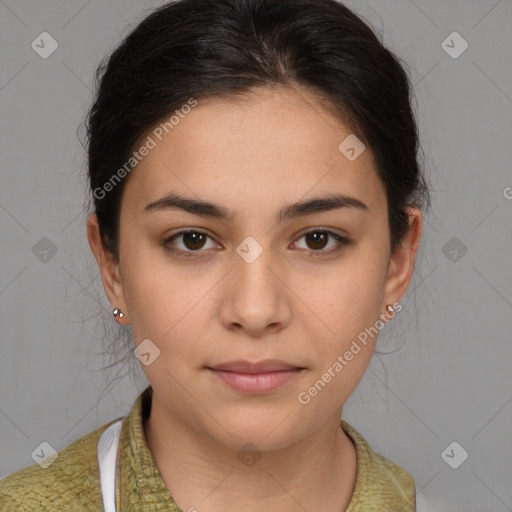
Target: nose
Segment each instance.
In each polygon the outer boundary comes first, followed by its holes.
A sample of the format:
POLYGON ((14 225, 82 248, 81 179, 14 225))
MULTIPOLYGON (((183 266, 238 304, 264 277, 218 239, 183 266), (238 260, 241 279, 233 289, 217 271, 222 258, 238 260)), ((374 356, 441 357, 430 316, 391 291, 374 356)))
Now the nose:
POLYGON ((246 258, 243 252, 234 256, 234 266, 226 278, 220 309, 220 319, 226 328, 244 331, 252 337, 261 337, 266 334, 279 332, 289 324, 291 315, 290 300, 290 292, 285 284, 286 280, 282 266, 278 265, 277 261, 272 261, 271 251, 264 250, 253 260, 246 258))

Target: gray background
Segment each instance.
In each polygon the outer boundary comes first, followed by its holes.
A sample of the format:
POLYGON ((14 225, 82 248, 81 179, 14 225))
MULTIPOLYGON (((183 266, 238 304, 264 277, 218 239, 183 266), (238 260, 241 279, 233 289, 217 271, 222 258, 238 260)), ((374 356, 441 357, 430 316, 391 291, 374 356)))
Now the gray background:
MULTIPOLYGON (((511 371, 512 283, 510 256, 512 245, 512 175, 510 166, 512 123, 512 1, 376 0, 346 2, 382 33, 384 42, 408 63, 417 98, 419 126, 433 193, 433 209, 426 219, 418 263, 411 287, 402 301, 404 308, 382 332, 376 349, 394 353, 374 357, 363 380, 346 405, 342 416, 364 435, 373 449, 404 467, 415 479, 420 503, 429 502, 424 511, 512 511, 511 371), (462 41, 447 37, 455 30, 470 44, 457 59, 445 52, 459 52, 462 41), (455 470, 446 462, 459 463, 464 449, 469 457, 455 470), (461 446, 443 452, 454 440, 461 446)), ((44 440, 58 451, 83 435, 127 412, 139 392, 148 384, 143 374, 120 365, 107 371, 101 368, 112 361, 102 355, 103 343, 117 331, 85 233, 85 156, 76 133, 90 103, 93 73, 101 58, 152 8, 163 3, 152 1, 4 1, 0 2, 1 75, 0 80, 1 135, 0 240, 0 323, 2 335, 0 365, 0 478, 34 463, 31 454, 44 440), (56 52, 43 60, 30 45, 45 30, 59 43, 56 52)))

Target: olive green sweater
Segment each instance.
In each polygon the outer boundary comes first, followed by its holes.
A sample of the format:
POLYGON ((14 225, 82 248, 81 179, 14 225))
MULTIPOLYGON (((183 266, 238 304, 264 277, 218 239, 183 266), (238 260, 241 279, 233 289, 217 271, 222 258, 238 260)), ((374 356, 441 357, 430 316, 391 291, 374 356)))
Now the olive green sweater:
MULTIPOLYGON (((58 511, 73 512, 101 512, 103 508, 97 457, 97 443, 102 432, 113 422, 109 423, 78 439, 59 452, 57 457, 45 470, 37 464, 18 471, 0 480, 0 512, 58 511)), ((122 426, 116 475, 117 511, 122 512, 142 511, 147 512, 183 512, 174 502, 156 466, 145 440, 144 422, 150 414, 152 389, 149 385, 137 398, 122 426)), ((356 481, 351 500, 346 512, 415 512, 415 484, 411 476, 403 469, 388 459, 374 452, 360 434, 342 419, 340 425, 355 444, 358 463, 356 481)))

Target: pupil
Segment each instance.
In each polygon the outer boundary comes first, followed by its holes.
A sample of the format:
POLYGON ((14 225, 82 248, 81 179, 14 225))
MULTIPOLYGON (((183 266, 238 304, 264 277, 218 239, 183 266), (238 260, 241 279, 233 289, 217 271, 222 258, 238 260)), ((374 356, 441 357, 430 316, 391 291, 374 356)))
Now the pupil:
POLYGON ((313 238, 313 248, 317 249, 321 249, 325 247, 325 243, 321 243, 326 241, 327 239, 327 234, 322 232, 315 232, 307 234, 309 235, 306 236, 309 237, 313 238), (320 247, 314 245, 319 243, 320 240, 320 247))
POLYGON ((184 236, 184 242, 188 249, 197 249, 201 248, 201 243, 202 242, 197 239, 204 238, 204 235, 200 233, 195 232, 193 233, 186 233, 182 236, 184 236), (191 247, 189 243, 187 243, 187 239, 192 239, 192 245, 191 247), (199 246, 196 246, 197 243, 199 243, 199 246))

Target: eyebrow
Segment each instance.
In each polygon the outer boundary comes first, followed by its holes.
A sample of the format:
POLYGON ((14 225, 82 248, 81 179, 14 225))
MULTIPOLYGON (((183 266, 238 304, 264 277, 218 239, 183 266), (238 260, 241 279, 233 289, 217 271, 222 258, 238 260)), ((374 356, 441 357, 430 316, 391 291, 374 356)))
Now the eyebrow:
MULTIPOLYGON (((344 208, 351 208, 368 212, 369 210, 368 206, 360 200, 352 196, 341 194, 333 194, 323 197, 318 197, 303 201, 286 205, 282 208, 276 217, 276 221, 279 222, 289 219, 306 216, 310 214, 344 208)), ((217 204, 213 203, 186 197, 172 193, 155 201, 150 203, 144 208, 143 213, 168 210, 181 209, 192 214, 200 216, 217 218, 226 221, 232 221, 236 216, 235 212, 217 204)))

